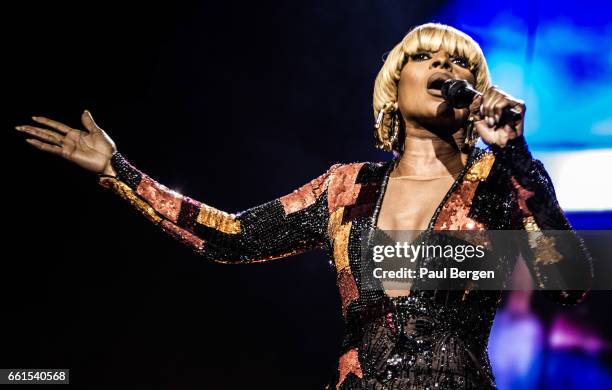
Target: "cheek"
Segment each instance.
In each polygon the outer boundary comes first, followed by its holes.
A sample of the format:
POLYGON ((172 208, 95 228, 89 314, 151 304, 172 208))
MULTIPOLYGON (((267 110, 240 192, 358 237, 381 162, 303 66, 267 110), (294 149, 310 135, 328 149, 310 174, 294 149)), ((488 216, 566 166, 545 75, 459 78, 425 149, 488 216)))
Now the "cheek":
POLYGON ((419 94, 423 92, 420 87, 422 80, 418 75, 413 72, 403 71, 398 84, 398 102, 399 106, 406 110, 412 111, 417 104, 415 103, 423 100, 423 97, 419 94))
POLYGON ((398 87, 398 98, 400 99, 405 98, 410 96, 414 96, 417 90, 417 81, 414 75, 409 74, 402 77, 399 82, 398 87))
POLYGON ((475 77, 471 72, 467 71, 466 71, 463 78, 464 78, 464 80, 468 81, 471 85, 475 86, 476 82, 476 78, 475 77))

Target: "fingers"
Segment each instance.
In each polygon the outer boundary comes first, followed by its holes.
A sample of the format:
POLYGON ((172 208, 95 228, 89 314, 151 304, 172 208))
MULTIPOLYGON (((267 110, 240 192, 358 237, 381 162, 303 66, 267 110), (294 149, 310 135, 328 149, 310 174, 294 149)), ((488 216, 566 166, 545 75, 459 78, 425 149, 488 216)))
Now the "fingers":
POLYGON ((469 107, 470 115, 480 118, 482 114, 481 115, 480 109, 482 102, 483 95, 477 95, 473 100, 469 107))
POLYGON ((478 120, 480 121, 475 121, 473 125, 475 127, 474 128, 483 139, 484 141, 488 141, 493 137, 495 136, 495 131, 490 127, 488 125, 485 120, 478 120))
POLYGON ((495 120, 497 124, 501 118, 502 114, 504 108, 509 105, 509 102, 505 99, 499 99, 494 103, 493 108, 493 113, 495 120))
POLYGON ((62 146, 64 137, 56 132, 46 129, 36 127, 27 125, 22 126, 16 126, 15 129, 21 132, 34 136, 47 143, 55 145, 62 146))
POLYGON ((525 109, 524 102, 520 100, 516 99, 493 86, 484 93, 482 97, 482 103, 480 107, 480 111, 488 126, 493 127, 500 122, 503 112, 506 107, 515 107, 523 113, 525 109))
POLYGON ((497 91, 495 85, 487 90, 483 96, 481 108, 481 112, 484 119, 489 127, 494 127, 495 123, 494 110, 495 105, 503 96, 497 91))
POLYGON ((32 119, 37 122, 43 124, 52 128, 63 134, 67 134, 69 132, 75 130, 68 126, 60 122, 44 117, 33 116, 32 119))
POLYGON ((62 156, 62 148, 58 146, 45 143, 35 139, 26 139, 26 143, 27 142, 32 145, 38 149, 42 150, 49 153, 62 156))
POLYGON ((88 131, 93 132, 97 131, 100 129, 94 121, 92 116, 90 112, 86 110, 82 113, 81 118, 81 120, 83 125, 88 131))
POLYGON ((474 122, 474 128, 478 133, 484 143, 488 145, 495 144, 504 147, 509 140, 519 136, 518 132, 512 127, 508 125, 505 125, 499 128, 495 128, 488 126, 485 120, 482 120, 474 122))
POLYGON ((507 101, 503 95, 497 95, 492 97, 487 107, 487 121, 492 128, 497 122, 498 124, 501 117, 501 109, 507 105, 507 101), (497 109, 499 107, 500 115, 497 115, 497 109))

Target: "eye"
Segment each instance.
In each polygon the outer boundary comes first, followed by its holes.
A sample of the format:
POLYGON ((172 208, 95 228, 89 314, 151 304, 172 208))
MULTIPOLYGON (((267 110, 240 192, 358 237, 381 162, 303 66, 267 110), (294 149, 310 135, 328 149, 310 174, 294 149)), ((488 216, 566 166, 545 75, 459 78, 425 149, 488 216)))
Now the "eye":
POLYGON ((425 52, 420 52, 422 53, 417 53, 410 56, 410 58, 416 61, 419 61, 427 59, 430 57, 430 54, 425 52))
POLYGON ((469 68, 470 64, 468 60, 464 57, 460 56, 456 56, 452 58, 452 61, 460 66, 465 68, 469 68))

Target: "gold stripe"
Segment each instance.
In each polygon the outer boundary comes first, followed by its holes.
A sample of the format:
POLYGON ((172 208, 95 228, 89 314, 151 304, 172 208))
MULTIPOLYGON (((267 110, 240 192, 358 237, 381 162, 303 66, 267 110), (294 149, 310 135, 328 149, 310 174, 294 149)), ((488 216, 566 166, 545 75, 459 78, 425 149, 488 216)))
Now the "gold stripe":
POLYGON ((338 228, 341 223, 343 215, 344 207, 341 207, 330 214, 329 220, 328 223, 328 236, 333 239, 334 236, 338 228))
POLYGON ((523 224, 525 228, 525 230, 530 232, 535 231, 540 231, 540 229, 535 220, 533 216, 528 216, 523 218, 523 224))
POLYGON ((202 206, 197 217, 197 223, 220 231, 229 234, 236 234, 240 233, 241 229, 240 221, 236 219, 235 215, 224 212, 202 203, 202 206))
POLYGON ((557 250, 555 244, 556 241, 554 237, 545 235, 537 224, 533 216, 529 216, 522 219, 526 231, 528 231, 529 241, 530 247, 535 250, 535 259, 536 263, 544 264, 544 265, 556 263, 562 259, 562 255, 557 250))
POLYGON ((99 184, 104 187, 111 190, 122 198, 126 200, 140 211, 146 218, 155 223, 160 223, 162 219, 151 206, 139 197, 128 185, 117 179, 112 177, 102 176, 99 180, 99 184))
POLYGON ((333 255, 336 266, 337 272, 341 271, 345 268, 349 267, 348 244, 351 226, 352 226, 352 221, 346 224, 342 224, 342 220, 344 211, 344 207, 340 207, 330 215, 328 226, 328 233, 333 241, 333 255))
POLYGON ((563 257, 557 250, 555 244, 555 238, 547 236, 541 230, 539 226, 536 222, 533 216, 523 217, 523 224, 528 234, 529 245, 534 254, 534 269, 538 282, 539 288, 545 288, 540 270, 540 265, 547 265, 559 262, 563 257))
POLYGON ((491 152, 485 152, 479 159, 476 163, 474 163, 465 176, 465 180, 472 181, 485 180, 488 176, 495 160, 495 155, 491 152))

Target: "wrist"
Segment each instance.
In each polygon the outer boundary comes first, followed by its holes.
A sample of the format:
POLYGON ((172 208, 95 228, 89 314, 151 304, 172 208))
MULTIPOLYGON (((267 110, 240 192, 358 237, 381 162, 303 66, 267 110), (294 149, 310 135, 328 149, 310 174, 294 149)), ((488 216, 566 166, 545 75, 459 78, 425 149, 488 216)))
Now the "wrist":
POLYGON ((106 176, 117 177, 117 173, 112 165, 111 160, 113 159, 109 158, 105 167, 101 173, 102 175, 106 176))
POLYGON ((528 174, 533 160, 533 157, 527 145, 524 135, 522 135, 507 141, 504 147, 494 144, 490 145, 490 148, 496 157, 508 168, 515 174, 524 175, 528 174))
POLYGON ((123 182, 129 186, 132 190, 136 190, 140 183, 143 177, 142 173, 128 162, 122 154, 118 152, 114 152, 110 159, 110 166, 115 175, 115 178, 123 182))

